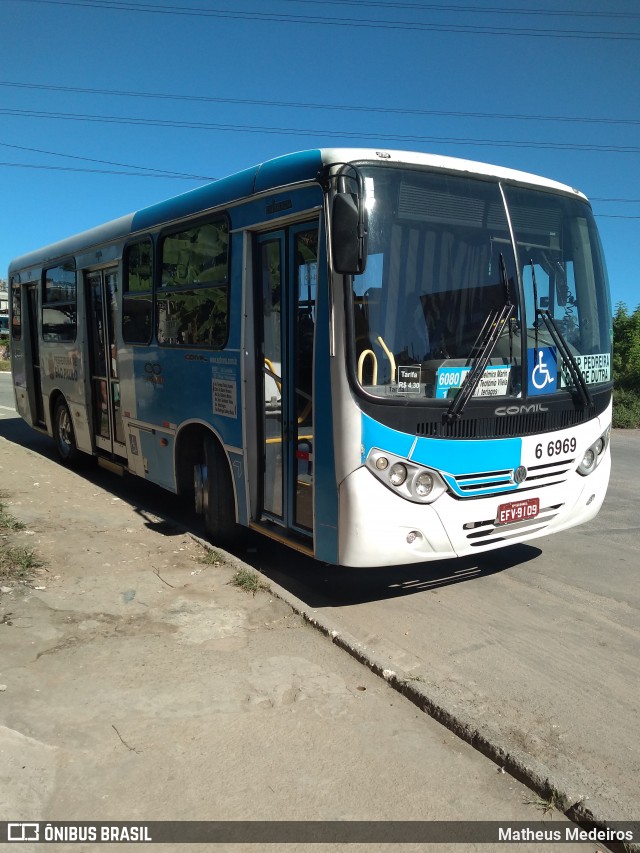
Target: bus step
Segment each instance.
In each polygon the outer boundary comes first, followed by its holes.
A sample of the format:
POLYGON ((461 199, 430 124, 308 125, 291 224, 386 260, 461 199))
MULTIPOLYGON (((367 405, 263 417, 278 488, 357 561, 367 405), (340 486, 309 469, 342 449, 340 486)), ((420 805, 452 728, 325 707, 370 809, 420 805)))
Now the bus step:
POLYGON ((105 458, 101 457, 97 457, 98 465, 103 468, 121 476, 123 476, 125 472, 125 468, 124 466, 105 458))
POLYGON ((263 520, 259 522, 253 521, 249 523, 250 528, 266 536, 290 547, 310 557, 314 557, 314 553, 311 539, 303 536, 292 531, 288 531, 278 525, 272 523, 267 520, 263 520))

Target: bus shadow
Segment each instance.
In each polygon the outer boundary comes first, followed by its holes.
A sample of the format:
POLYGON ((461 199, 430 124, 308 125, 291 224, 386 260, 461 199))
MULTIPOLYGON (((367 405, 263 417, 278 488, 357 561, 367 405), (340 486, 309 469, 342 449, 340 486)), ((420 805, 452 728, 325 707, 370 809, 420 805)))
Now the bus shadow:
POLYGON ((540 549, 526 544, 518 544, 476 556, 407 565, 367 568, 353 568, 329 565, 295 554, 276 543, 253 540, 252 546, 235 552, 237 556, 283 587, 310 607, 342 607, 374 601, 389 599, 440 589, 462 583, 480 582, 484 579, 536 559, 542 553, 540 549))
POLYGON ((91 456, 82 457, 78 465, 68 470, 60 461, 53 440, 29 427, 18 415, 14 417, 0 419, 0 437, 49 461, 63 470, 67 470, 123 501, 140 517, 147 528, 164 536, 170 537, 184 535, 185 529, 202 536, 202 531, 198 528, 197 521, 177 496, 143 479, 127 474, 120 476, 99 466, 91 456))

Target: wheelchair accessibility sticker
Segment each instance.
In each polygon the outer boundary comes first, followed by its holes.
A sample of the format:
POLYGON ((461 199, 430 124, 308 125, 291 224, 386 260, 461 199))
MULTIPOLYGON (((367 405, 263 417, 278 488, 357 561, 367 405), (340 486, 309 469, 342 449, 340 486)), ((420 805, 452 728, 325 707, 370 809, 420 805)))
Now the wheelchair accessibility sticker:
POLYGON ((529 348, 527 352, 528 370, 528 395, 532 396, 552 393, 556 391, 558 370, 556 349, 552 347, 529 348))

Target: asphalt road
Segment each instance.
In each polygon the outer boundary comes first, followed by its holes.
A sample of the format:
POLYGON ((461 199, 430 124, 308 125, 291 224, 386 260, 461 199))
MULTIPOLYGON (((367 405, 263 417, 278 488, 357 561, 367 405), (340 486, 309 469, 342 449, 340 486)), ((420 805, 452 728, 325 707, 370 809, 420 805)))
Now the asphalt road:
MULTIPOLYGON (((395 670, 418 682, 430 696, 512 754, 525 755, 544 774, 559 784, 572 802, 581 802, 612 821, 638 819, 637 780, 640 776, 640 723, 638 686, 640 671, 639 575, 640 531, 634 498, 640 467, 640 432, 615 431, 612 438, 613 470, 609 492, 601 513, 590 525, 474 559, 368 570, 328 567, 252 535, 235 553, 300 599, 310 611, 323 615, 395 670)), ((172 516, 199 532, 186 508, 176 498, 133 478, 122 479, 93 468, 81 473, 130 502, 156 513, 172 516)), ((9 412, 13 404, 8 376, 0 376, 0 436, 54 459, 53 442, 36 434, 9 412)))

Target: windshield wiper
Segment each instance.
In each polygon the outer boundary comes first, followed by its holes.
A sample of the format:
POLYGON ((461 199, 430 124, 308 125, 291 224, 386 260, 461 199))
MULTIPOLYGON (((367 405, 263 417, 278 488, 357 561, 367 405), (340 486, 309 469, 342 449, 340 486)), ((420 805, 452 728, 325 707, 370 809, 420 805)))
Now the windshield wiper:
POLYGON ((534 302, 535 316, 534 322, 536 351, 538 347, 538 317, 541 317, 549 333, 569 370, 574 384, 579 394, 583 406, 593 406, 593 400, 583 374, 573 355, 563 334, 550 311, 538 307, 537 285, 533 260, 530 261, 531 266, 534 302))
POLYGON ((542 317, 548 331, 570 372, 572 379, 581 399, 582 405, 587 406, 593 406, 593 401, 589 389, 583 374, 572 353, 571 352, 562 332, 557 325, 556 321, 547 309, 537 309, 536 315, 542 317))
POLYGON ((475 360, 475 364, 464 380, 447 411, 443 414, 443 422, 450 423, 460 418, 465 407, 475 391, 482 377, 497 343, 513 311, 513 304, 511 300, 505 262, 502 253, 500 253, 500 277, 505 290, 505 301, 502 308, 490 312, 485 321, 478 339, 480 343, 480 351, 475 360))

